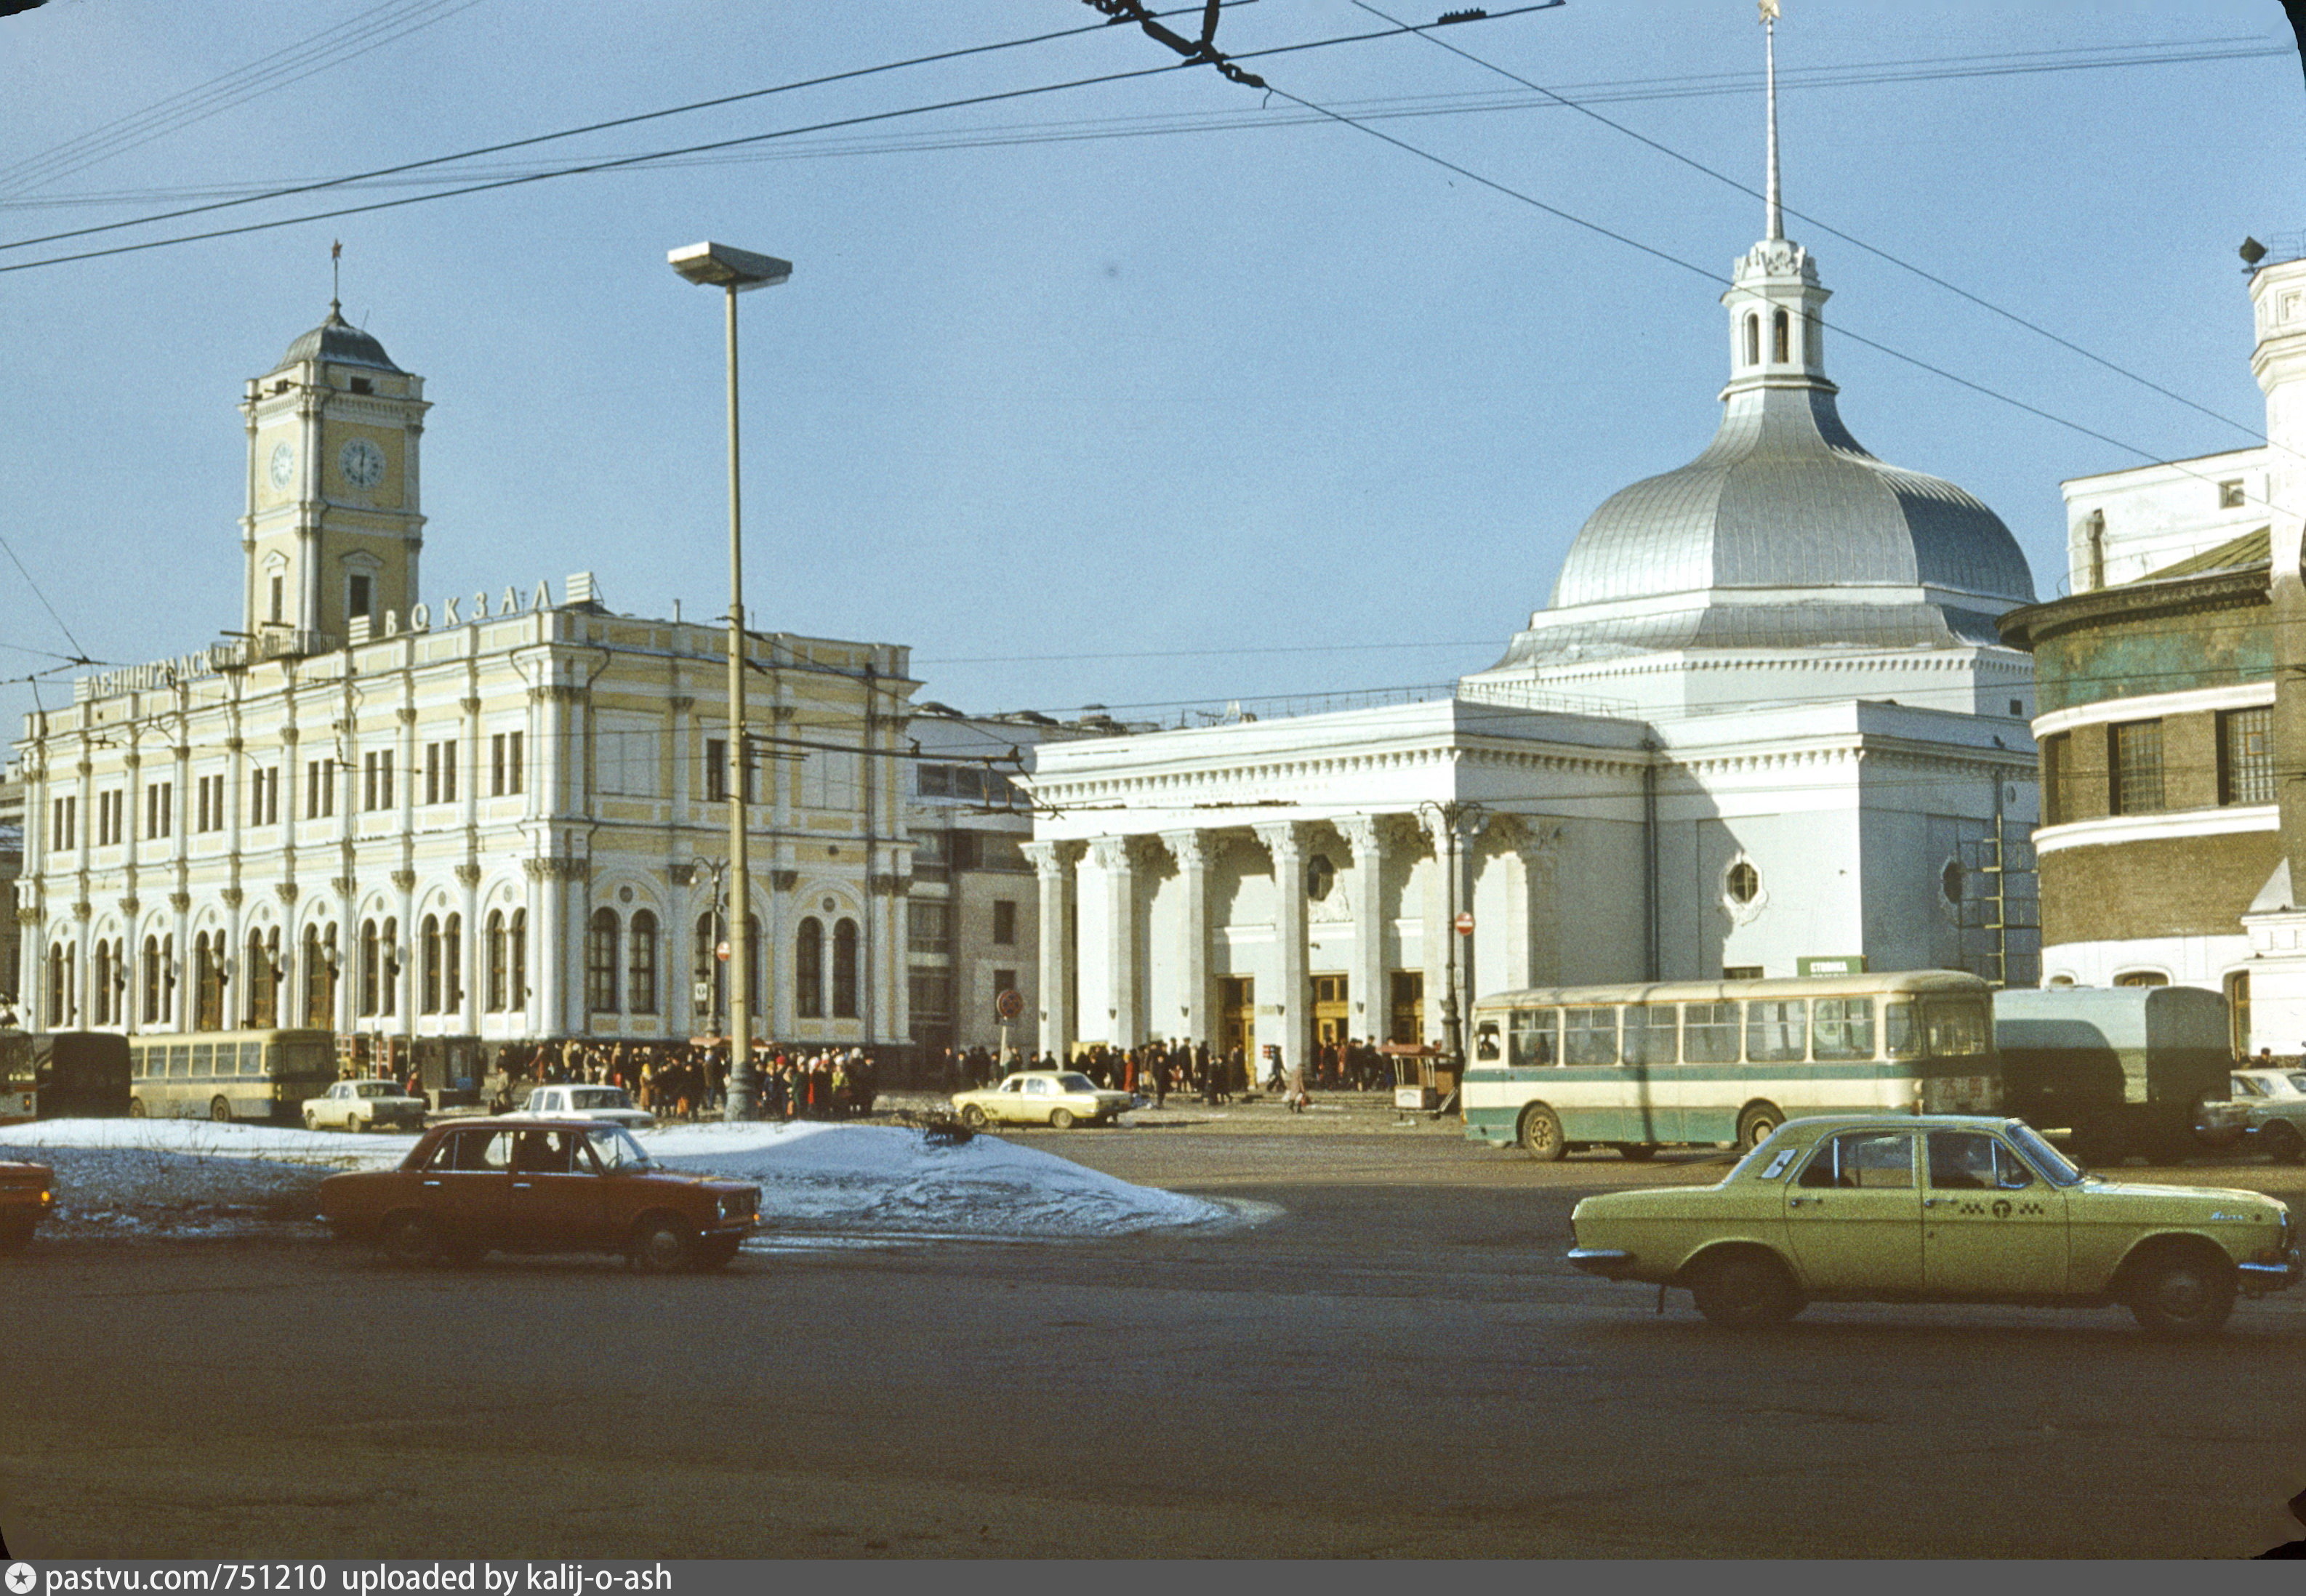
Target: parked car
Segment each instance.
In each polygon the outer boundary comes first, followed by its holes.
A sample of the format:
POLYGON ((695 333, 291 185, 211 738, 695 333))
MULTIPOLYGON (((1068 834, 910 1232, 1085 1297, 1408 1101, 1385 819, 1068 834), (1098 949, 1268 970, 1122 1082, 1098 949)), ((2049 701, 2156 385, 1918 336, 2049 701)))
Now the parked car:
POLYGON ((1707 1319, 1738 1328, 1789 1320, 1810 1301, 1971 1302, 2051 1306, 2127 1306, 2148 1332, 2165 1338, 2209 1335, 2224 1325, 2238 1291, 2253 1295, 2293 1285, 2301 1269, 2286 1205, 2256 1192, 2115 1182, 2084 1174, 2022 1121, 1970 1116, 1846 1115, 1790 1121, 1712 1186, 1616 1191, 1583 1199, 1573 1212, 1573 1265, 1609 1279, 1687 1288, 1707 1319))
POLYGON ((29 1245, 41 1219, 53 1211, 55 1182, 52 1171, 47 1166, 19 1162, 0 1162, 0 1254, 17 1253, 29 1245))
POLYGON ((1106 1124, 1138 1103, 1130 1093, 1099 1088, 1087 1075, 1075 1071, 1017 1071, 996 1086, 955 1094, 952 1101, 961 1121, 974 1130, 991 1122, 1038 1122, 1063 1131, 1079 1122, 1106 1124))
POLYGON ((375 1243, 397 1263, 473 1262, 491 1250, 517 1252, 603 1251, 624 1254, 636 1267, 655 1272, 724 1265, 758 1223, 760 1189, 748 1183, 675 1174, 654 1162, 624 1127, 609 1122, 540 1120, 525 1115, 459 1120, 437 1125, 421 1139, 397 1169, 336 1174, 320 1185, 320 1213, 340 1239, 375 1243))
POLYGON ((2233 1147, 2243 1134, 2242 1115, 2222 1101, 2233 1061, 2228 1003, 2216 991, 2175 985, 2158 987, 2085 987, 2011 988, 1994 994, 1995 1043, 2003 1079, 1999 1109, 2042 1131, 2068 1131, 2078 1156, 2091 1165, 2112 1167, 2136 1155, 2163 1164, 2233 1147))
POLYGON ((2231 1074, 2232 1103, 2246 1114, 2245 1135, 2250 1145, 2270 1155, 2277 1162, 2294 1164, 2306 1160, 2306 1070, 2266 1067, 2237 1070, 2231 1074))
POLYGON ((656 1124, 654 1114, 636 1105, 627 1092, 619 1087, 585 1084, 549 1084, 537 1087, 530 1094, 520 1112, 530 1117, 607 1121, 636 1129, 656 1124))
POLYGON ((337 1081, 321 1097, 306 1100, 302 1110, 304 1127, 309 1131, 333 1129, 358 1131, 398 1128, 422 1130, 429 1107, 424 1099, 409 1096, 398 1083, 381 1080, 354 1080, 337 1081))

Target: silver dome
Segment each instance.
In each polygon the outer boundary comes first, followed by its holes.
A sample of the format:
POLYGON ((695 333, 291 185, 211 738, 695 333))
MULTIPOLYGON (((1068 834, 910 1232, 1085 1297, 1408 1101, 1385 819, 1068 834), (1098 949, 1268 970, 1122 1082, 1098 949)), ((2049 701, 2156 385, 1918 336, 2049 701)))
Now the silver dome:
POLYGON ((301 335, 290 346, 274 371, 309 360, 366 367, 387 371, 400 372, 375 337, 343 320, 338 304, 332 300, 329 317, 321 325, 301 335))

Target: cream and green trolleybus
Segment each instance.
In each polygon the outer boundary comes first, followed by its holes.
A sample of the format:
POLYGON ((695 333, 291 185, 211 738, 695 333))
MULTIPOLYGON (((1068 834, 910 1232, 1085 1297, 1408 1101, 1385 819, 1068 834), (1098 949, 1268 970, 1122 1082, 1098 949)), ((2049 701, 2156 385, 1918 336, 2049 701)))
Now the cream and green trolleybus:
POLYGON ((1977 977, 1947 970, 1790 978, 1541 989, 1493 994, 1475 1003, 1463 1100, 1468 1139, 1525 1148, 1542 1160, 1599 1145, 1638 1159, 1669 1145, 1756 1145, 1789 1117, 1858 1112, 1995 1113, 2000 1105, 1991 989, 1977 977))
POLYGON ((226 1032, 154 1033, 127 1038, 132 1076, 127 1112, 131 1117, 206 1118, 222 1122, 243 1120, 297 1124, 304 1100, 324 1094, 337 1077, 333 1033, 324 1029, 271 1028, 226 1032))

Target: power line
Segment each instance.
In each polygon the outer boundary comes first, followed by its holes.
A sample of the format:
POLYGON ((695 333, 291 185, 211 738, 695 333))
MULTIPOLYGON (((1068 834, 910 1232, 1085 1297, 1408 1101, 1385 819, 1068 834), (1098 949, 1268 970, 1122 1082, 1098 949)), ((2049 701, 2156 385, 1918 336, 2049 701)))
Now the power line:
MULTIPOLYGON (((913 67, 1012 49, 1106 30, 1110 24, 1096 23, 984 45, 972 46, 808 78, 590 124, 347 175, 280 186, 209 203, 91 226, 1 243, 0 250, 13 250, 163 222, 270 200, 357 184, 584 135, 913 67)), ((549 167, 525 174, 531 178, 544 178, 592 168, 549 167)), ((670 158, 664 154, 628 158, 625 165, 670 158)), ((1225 0, 1233 6, 1255 4, 1258 0, 1225 0)))

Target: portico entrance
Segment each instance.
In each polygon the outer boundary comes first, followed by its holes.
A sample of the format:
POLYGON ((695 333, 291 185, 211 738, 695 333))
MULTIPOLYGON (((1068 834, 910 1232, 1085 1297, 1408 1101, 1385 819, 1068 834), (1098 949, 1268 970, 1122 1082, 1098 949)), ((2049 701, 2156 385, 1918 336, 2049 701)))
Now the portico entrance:
POLYGON ((1322 1045, 1342 1046, 1350 1038, 1349 1025, 1348 977, 1343 974, 1312 976, 1311 980, 1316 1042, 1322 1045))
POLYGON ((1250 977, 1219 977, 1219 1028, 1223 1050, 1239 1048, 1253 1071, 1257 1061, 1254 978, 1250 977))

